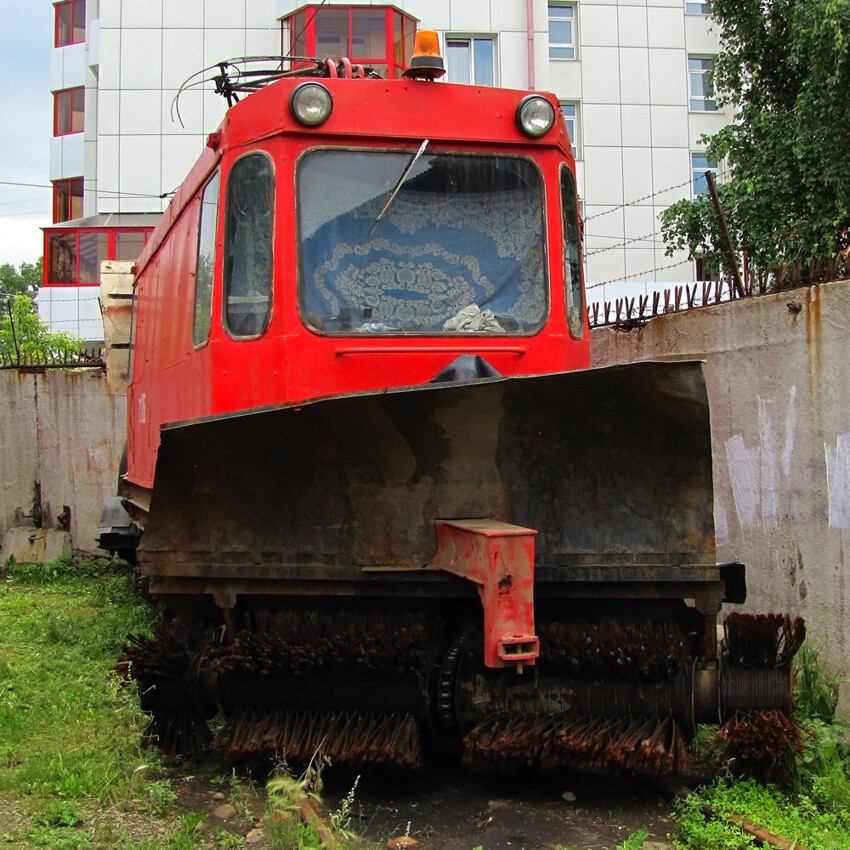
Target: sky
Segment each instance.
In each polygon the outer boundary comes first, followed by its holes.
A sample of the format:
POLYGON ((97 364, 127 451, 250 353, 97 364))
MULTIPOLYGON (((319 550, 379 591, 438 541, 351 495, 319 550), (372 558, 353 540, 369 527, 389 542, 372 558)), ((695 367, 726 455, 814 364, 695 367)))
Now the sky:
MULTIPOLYGON (((40 227, 50 224, 52 195, 49 180, 49 145, 52 132, 52 98, 50 90, 50 59, 53 42, 53 6, 50 0, 27 0, 0 17, 5 23, 0 36, 0 53, 4 58, 4 125, 0 139, 0 264, 11 263, 16 266, 23 262, 34 263, 43 253, 43 239, 40 227), (21 183, 38 184, 34 187, 14 185, 21 183)), ((6 8, 8 0, 0 0, 0 9, 6 8)))

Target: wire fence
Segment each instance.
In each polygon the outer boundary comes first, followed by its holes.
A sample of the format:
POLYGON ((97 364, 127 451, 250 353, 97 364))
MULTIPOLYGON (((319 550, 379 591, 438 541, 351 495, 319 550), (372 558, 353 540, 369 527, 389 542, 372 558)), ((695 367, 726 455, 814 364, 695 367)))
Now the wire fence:
POLYGON ((655 317, 781 292, 788 291, 818 283, 844 279, 850 276, 850 264, 847 251, 832 257, 816 258, 805 264, 800 261, 784 264, 774 270, 756 270, 745 275, 743 295, 738 293, 733 278, 676 285, 644 295, 628 296, 592 304, 588 308, 590 328, 615 327, 627 330, 642 326, 655 317))
POLYGON ((62 368, 105 368, 105 361, 102 349, 98 346, 74 352, 62 351, 52 349, 38 350, 27 349, 22 351, 6 351, 0 350, 0 370, 16 369, 22 371, 40 371, 45 369, 62 368))

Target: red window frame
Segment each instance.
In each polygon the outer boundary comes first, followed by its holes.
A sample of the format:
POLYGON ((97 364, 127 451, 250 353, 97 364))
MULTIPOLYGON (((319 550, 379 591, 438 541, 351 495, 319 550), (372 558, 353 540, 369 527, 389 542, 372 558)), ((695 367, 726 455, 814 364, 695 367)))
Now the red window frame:
POLYGON ((85 116, 85 88, 81 86, 54 92, 54 137, 62 136, 82 132, 84 128, 85 116))
POLYGON ((53 181, 53 223, 59 223, 83 217, 84 177, 78 177, 53 181))
MULTIPOLYGON (((116 259, 117 250, 116 246, 118 234, 142 233, 145 244, 153 231, 152 227, 140 228, 124 227, 119 228, 45 228, 43 279, 43 286, 99 286, 99 280, 80 280, 81 253, 80 246, 81 236, 106 236, 106 253, 99 260, 116 259), (68 273, 68 279, 55 281, 53 273, 61 258, 54 258, 52 237, 64 237, 64 244, 72 248, 71 255, 66 258, 64 268, 68 273)), ((61 250, 59 245, 56 250, 61 250)))
POLYGON ((316 18, 324 9, 336 12, 344 11, 348 13, 347 53, 351 60, 359 64, 386 67, 388 78, 399 78, 408 65, 412 52, 416 28, 416 19, 392 6, 304 6, 284 19, 284 26, 288 27, 290 35, 290 54, 322 58, 317 47, 316 28, 316 18), (384 54, 380 56, 367 56, 355 54, 351 48, 354 29, 353 13, 384 11, 384 54))
POLYGON ((86 11, 86 0, 65 0, 55 5, 55 34, 54 45, 58 48, 85 41, 86 11))

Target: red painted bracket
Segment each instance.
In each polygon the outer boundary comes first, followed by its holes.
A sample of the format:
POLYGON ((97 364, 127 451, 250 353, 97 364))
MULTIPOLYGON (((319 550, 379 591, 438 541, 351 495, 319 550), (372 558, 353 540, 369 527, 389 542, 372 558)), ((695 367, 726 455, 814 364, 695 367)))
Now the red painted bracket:
POLYGON ((477 585, 484 609, 484 664, 491 668, 515 667, 521 672, 523 665, 533 665, 539 654, 539 641, 534 631, 534 538, 538 531, 490 519, 435 520, 437 546, 432 565, 473 582, 477 585))

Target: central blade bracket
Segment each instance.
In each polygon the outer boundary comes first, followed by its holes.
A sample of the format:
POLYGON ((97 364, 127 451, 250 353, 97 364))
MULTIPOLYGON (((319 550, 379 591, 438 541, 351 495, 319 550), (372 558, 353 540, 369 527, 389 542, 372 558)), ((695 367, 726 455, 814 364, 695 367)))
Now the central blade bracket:
POLYGON ((534 631, 534 539, 538 531, 491 519, 435 519, 437 547, 433 560, 434 566, 475 583, 482 601, 484 616, 484 665, 490 668, 515 667, 520 673, 525 665, 534 665, 539 653, 539 640, 534 631))

